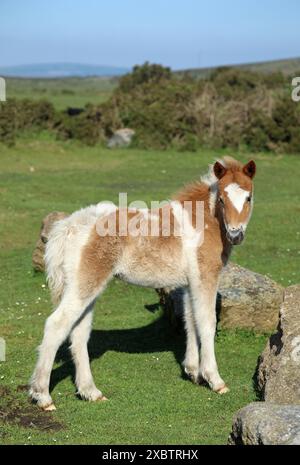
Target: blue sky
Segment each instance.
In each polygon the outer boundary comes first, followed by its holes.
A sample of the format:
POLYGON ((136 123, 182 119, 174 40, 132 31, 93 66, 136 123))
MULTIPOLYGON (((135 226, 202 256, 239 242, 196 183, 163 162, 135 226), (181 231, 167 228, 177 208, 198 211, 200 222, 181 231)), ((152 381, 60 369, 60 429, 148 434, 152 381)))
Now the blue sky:
POLYGON ((280 58, 300 56, 300 0, 114 0, 0 0, 0 66, 33 63, 67 62, 114 65, 127 67, 146 61, 161 63, 175 68, 198 67, 275 59, 280 58))

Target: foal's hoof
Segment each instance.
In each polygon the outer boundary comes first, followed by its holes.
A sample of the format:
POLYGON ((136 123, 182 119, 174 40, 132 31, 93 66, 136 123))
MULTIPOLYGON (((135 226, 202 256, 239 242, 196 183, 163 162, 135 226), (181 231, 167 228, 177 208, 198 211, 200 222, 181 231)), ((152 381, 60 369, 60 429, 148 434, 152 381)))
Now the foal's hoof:
POLYGON ((228 391, 229 393, 229 389, 225 384, 219 388, 214 391, 219 394, 221 394, 219 395, 226 394, 228 391))
POLYGON ((98 402, 104 401, 108 401, 108 398, 103 395, 99 397, 95 400, 98 402))
POLYGON ((55 403, 51 403, 51 404, 45 406, 41 406, 42 410, 47 411, 55 411, 56 409, 55 405, 53 404, 55 403))
POLYGON ((195 370, 191 368, 185 367, 184 366, 184 371, 188 378, 195 384, 199 384, 199 374, 198 370, 195 370))

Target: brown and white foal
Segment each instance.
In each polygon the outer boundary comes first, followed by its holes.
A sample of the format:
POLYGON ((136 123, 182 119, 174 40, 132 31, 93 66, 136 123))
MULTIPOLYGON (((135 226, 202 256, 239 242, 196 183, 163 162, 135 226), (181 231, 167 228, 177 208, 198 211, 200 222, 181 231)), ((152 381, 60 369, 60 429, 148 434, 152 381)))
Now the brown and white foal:
POLYGON ((214 340, 216 325, 215 303, 220 273, 228 259, 233 245, 241 243, 251 214, 253 203, 253 179, 256 168, 253 160, 244 165, 227 156, 213 164, 206 176, 185 188, 167 204, 154 211, 123 209, 104 202, 81 210, 55 224, 46 247, 46 266, 49 285, 57 308, 46 321, 43 340, 39 350, 39 358, 31 380, 30 395, 45 410, 55 410, 49 391, 50 376, 57 349, 70 336, 72 354, 76 368, 76 383, 80 397, 93 401, 106 399, 95 385, 90 368, 87 345, 91 329, 93 304, 113 277, 142 286, 157 288, 184 288, 185 319, 187 342, 184 364, 185 372, 196 382, 203 378, 214 391, 222 394, 229 391, 218 372, 214 349, 214 340), (128 221, 132 223, 156 226, 156 234, 136 234, 136 229, 128 230, 128 221), (174 232, 176 228, 170 227, 167 235, 161 220, 166 212, 169 216, 171 226, 179 222, 179 218, 185 218, 185 228, 180 228, 180 234, 174 232), (197 202, 203 202, 203 230, 200 236, 197 228, 197 202), (99 220, 102 226, 115 219, 114 234, 99 234, 99 220), (185 212, 186 201, 192 207, 185 212), (127 220, 125 232, 122 221, 127 220), (201 360, 199 353, 199 340, 201 344, 201 360))

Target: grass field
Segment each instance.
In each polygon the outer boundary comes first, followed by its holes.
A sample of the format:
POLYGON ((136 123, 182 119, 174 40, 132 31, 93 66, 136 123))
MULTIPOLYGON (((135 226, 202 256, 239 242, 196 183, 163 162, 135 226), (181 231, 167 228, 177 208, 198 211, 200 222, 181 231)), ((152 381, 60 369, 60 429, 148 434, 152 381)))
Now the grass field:
POLYGON ((43 79, 17 78, 6 78, 6 90, 7 98, 26 99, 37 100, 46 99, 53 103, 57 110, 62 110, 68 107, 75 107, 82 108, 88 103, 101 103, 108 99, 112 91, 117 85, 117 78, 111 78, 92 77, 82 78, 77 78, 72 78, 43 79))
MULTIPOLYGON (((55 413, 45 414, 29 404, 23 387, 28 381, 36 360, 35 350, 41 339, 44 322, 51 309, 50 299, 43 275, 32 272, 31 256, 43 216, 54 209, 70 212, 80 207, 103 200, 118 201, 118 192, 128 192, 129 201, 139 199, 147 201, 166 199, 184 183, 199 176, 217 154, 211 151, 192 153, 141 151, 128 149, 112 151, 98 147, 88 148, 72 142, 57 142, 46 135, 24 138, 13 148, 0 147, 0 334, 7 342, 7 361, 0 364, 0 442, 6 444, 132 443, 161 444, 224 444, 227 440, 234 412, 256 398, 252 379, 258 357, 268 336, 245 331, 219 331, 216 340, 216 348, 220 371, 232 391, 225 396, 219 396, 204 387, 197 387, 183 377, 180 365, 184 351, 184 338, 182 334, 174 334, 163 317, 160 309, 150 313, 144 306, 157 303, 155 291, 130 286, 117 281, 112 283, 96 306, 94 330, 89 344, 95 381, 109 399, 107 403, 87 403, 76 398, 72 380, 73 367, 67 350, 60 350, 52 375, 52 395, 58 409, 55 413)), ((240 264, 270 276, 283 285, 299 282, 300 256, 300 216, 299 189, 300 157, 257 154, 236 154, 242 161, 254 157, 258 166, 255 193, 255 207, 245 243, 235 250, 232 259, 240 264)))

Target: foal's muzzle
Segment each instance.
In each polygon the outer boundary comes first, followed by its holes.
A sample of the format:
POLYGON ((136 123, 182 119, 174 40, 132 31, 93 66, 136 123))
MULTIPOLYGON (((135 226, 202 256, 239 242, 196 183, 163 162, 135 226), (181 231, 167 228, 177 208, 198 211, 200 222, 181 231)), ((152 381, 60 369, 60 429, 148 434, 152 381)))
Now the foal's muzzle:
POLYGON ((244 237, 244 230, 241 228, 228 228, 227 231, 226 235, 229 242, 233 245, 237 245, 241 243, 243 241, 244 237))

